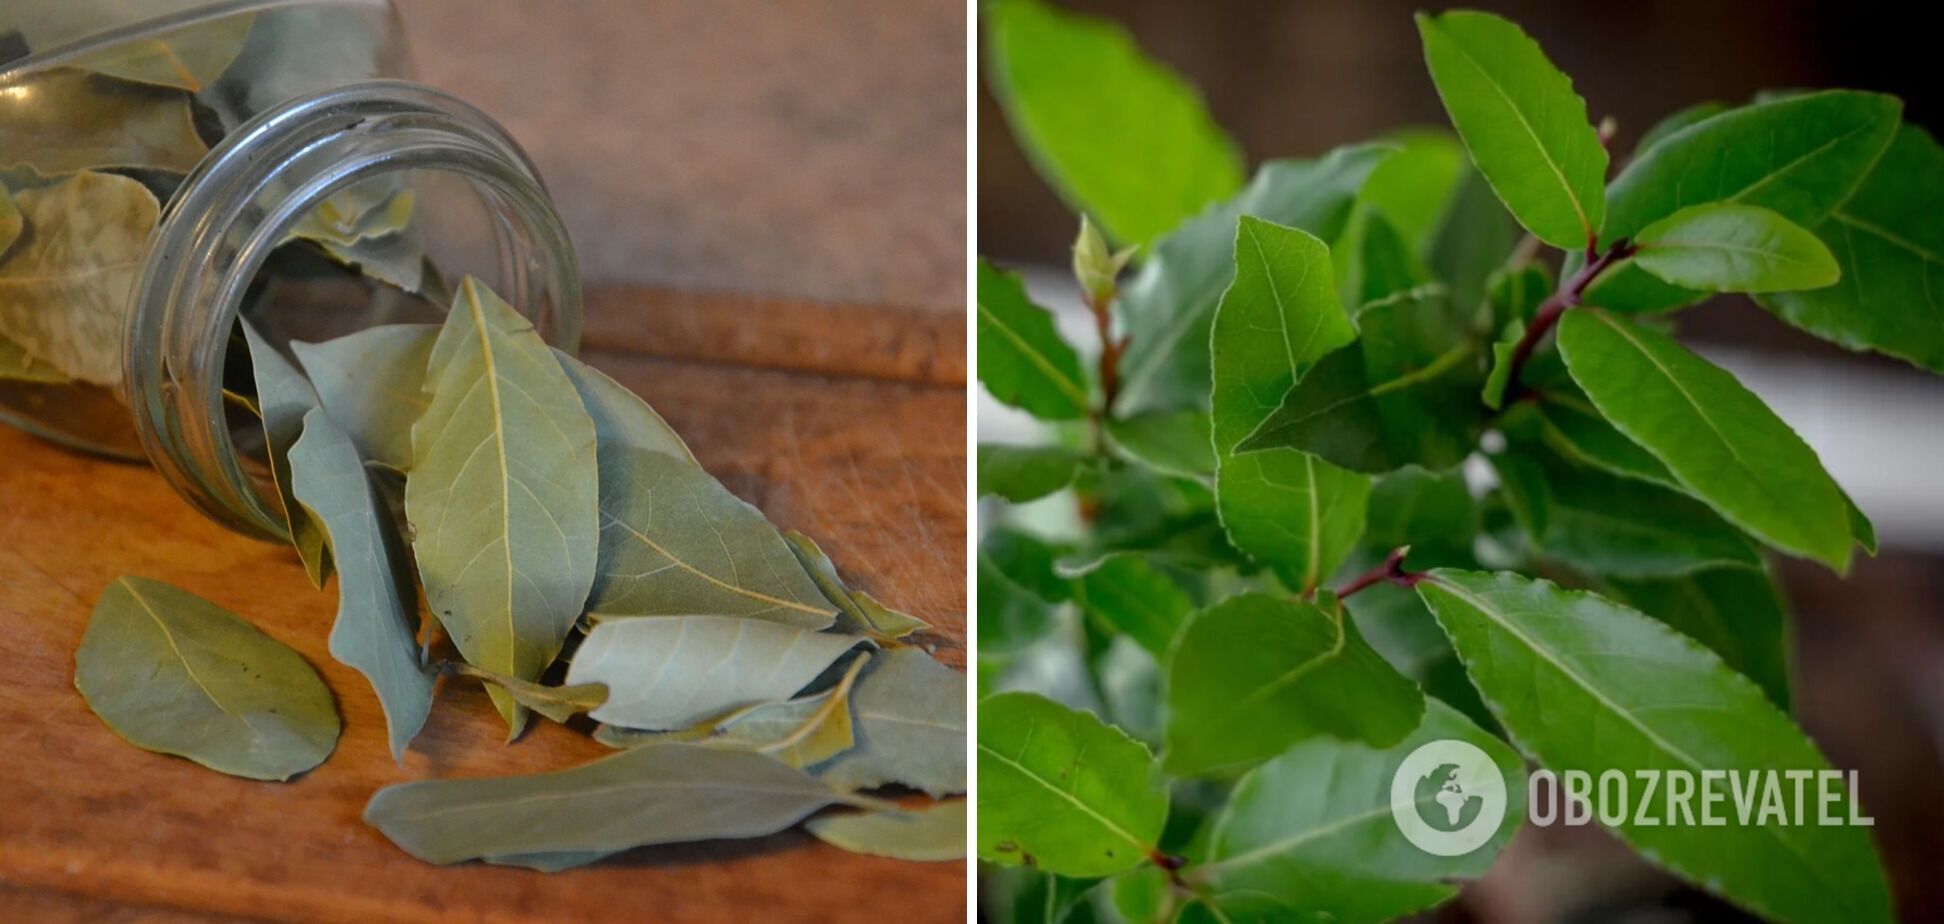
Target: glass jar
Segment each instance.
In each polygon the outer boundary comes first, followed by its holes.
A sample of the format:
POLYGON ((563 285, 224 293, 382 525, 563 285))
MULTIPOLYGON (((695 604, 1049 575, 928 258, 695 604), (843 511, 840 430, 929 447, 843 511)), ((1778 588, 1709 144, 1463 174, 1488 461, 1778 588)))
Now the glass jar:
POLYGON ((455 97, 396 79, 409 70, 397 14, 388 0, 7 0, 0 22, 0 420, 83 451, 150 460, 174 488, 209 516, 243 532, 280 538, 286 529, 266 463, 261 426, 242 400, 252 376, 236 319, 245 317, 276 347, 340 336, 375 324, 441 321, 459 277, 475 275, 527 314, 544 337, 569 352, 578 346, 581 304, 577 266, 567 234, 530 160, 498 124, 455 97))

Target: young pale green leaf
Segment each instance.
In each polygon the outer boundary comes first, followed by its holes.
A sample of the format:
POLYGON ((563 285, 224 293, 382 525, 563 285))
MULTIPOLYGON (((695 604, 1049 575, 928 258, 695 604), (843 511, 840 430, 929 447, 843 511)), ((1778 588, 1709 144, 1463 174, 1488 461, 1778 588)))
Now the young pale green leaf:
MULTIPOLYGON (((1252 920, 1298 907, 1338 922, 1382 922, 1430 907, 1456 895, 1456 882, 1482 876, 1516 831, 1524 804, 1525 766, 1512 749, 1442 702, 1427 701, 1422 721, 1404 740, 1384 748, 1320 737, 1303 742, 1243 777, 1211 827, 1204 860, 1185 874, 1231 920, 1252 920), (1478 748, 1491 757, 1505 783, 1507 811, 1494 836, 1470 852, 1454 857, 1433 856, 1407 841, 1394 820, 1388 784, 1414 749, 1438 740, 1460 741, 1478 748)), ((1435 782, 1418 802, 1420 812, 1437 812, 1435 782)))
POLYGON ((980 496, 996 495, 1010 502, 1023 503, 1053 494, 1069 486, 1077 476, 1084 460, 1080 453, 1063 447, 1010 445, 981 443, 977 451, 977 483, 980 496))
POLYGON ((837 609, 816 585, 780 534, 757 509, 734 496, 708 473, 686 459, 663 452, 625 447, 603 454, 600 478, 600 542, 597 575, 586 609, 603 617, 709 614, 760 619, 813 630, 830 627, 837 609))
POLYGON ((791 530, 781 534, 806 572, 831 604, 840 609, 834 627, 839 632, 868 635, 880 644, 890 645, 912 634, 930 629, 929 624, 907 614, 889 609, 864 592, 850 589, 841 579, 834 564, 814 541, 797 531, 791 530))
POLYGON ((405 472, 412 465, 411 428, 428 406, 425 379, 433 345, 439 333, 435 325, 379 325, 321 343, 291 343, 291 348, 326 412, 350 435, 362 459, 405 472))
POLYGON ((896 783, 939 797, 966 791, 966 677, 911 647, 888 650, 876 655, 850 695, 855 746, 812 769, 818 776, 844 789, 867 789, 896 783))
POLYGON ((1287 586, 1301 590, 1314 588, 1337 568, 1354 548, 1363 526, 1371 480, 1368 475, 1340 468, 1317 457, 1292 449, 1273 449, 1223 459, 1217 474, 1216 491, 1220 526, 1231 544, 1250 558, 1269 566, 1287 586))
POLYGON ((1075 711, 1031 693, 1003 693, 981 700, 978 736, 979 780, 977 843, 979 858, 1004 866, 1027 865, 1058 876, 1099 877, 1122 872, 1154 856, 1168 809, 1169 794, 1159 770, 1146 747, 1088 713, 1075 711))
POLYGON ((1210 202, 1228 197, 1241 185, 1243 163, 1235 143, 1213 122, 1195 88, 1141 52, 1127 32, 1106 20, 1072 14, 1036 0, 1005 0, 985 6, 990 84, 1017 139, 1044 178, 1076 210, 1095 217, 1117 242, 1145 247, 1210 202))
POLYGON ((1518 478, 1504 478, 1526 495, 1526 503, 1544 505, 1543 522, 1525 524, 1533 550, 1544 557, 1595 575, 1618 577, 1674 576, 1726 565, 1760 567, 1760 552, 1737 530, 1704 504, 1676 490, 1568 462, 1538 447, 1518 446, 1493 458, 1501 470, 1517 458, 1529 463, 1518 478))
POLYGON ((1944 306, 1944 228, 1936 217, 1944 212, 1944 149, 1922 128, 1905 124, 1860 188, 1815 229, 1843 270, 1840 284, 1808 292, 1768 294, 1757 302, 1800 329, 1853 349, 1871 349, 1944 374, 1944 326, 1937 323, 1944 306))
POLYGON ((448 864, 476 858, 615 851, 638 846, 709 839, 761 837, 787 828, 824 806, 840 803, 875 809, 882 803, 847 794, 825 782, 758 753, 671 743, 632 748, 575 768, 526 776, 410 782, 381 789, 368 803, 363 817, 402 849, 426 862, 448 864))
MULTIPOLYGON (((1646 227, 1689 206, 1720 202, 1766 208, 1797 224, 1813 228, 1851 195, 1883 154, 1895 133, 1901 106, 1892 96, 1851 91, 1828 91, 1762 102, 1728 111, 1672 132, 1628 165, 1613 182, 1609 195, 1612 207, 1602 239, 1609 242, 1638 235, 1646 227)), ((1587 292, 1586 302, 1618 311, 1657 311, 1698 301, 1703 294, 1654 279, 1641 266, 1621 265, 1594 282, 1587 292)), ((1577 268, 1577 256, 1568 262, 1567 273, 1577 268)))
MULTIPOLYGON (((186 94, 165 92, 133 92, 73 68, 39 69, 22 83, 11 84, 10 90, 31 94, 32 105, 10 105, 8 118, 0 126, 0 146, 6 166, 25 165, 44 177, 62 177, 118 168, 151 169, 186 175, 208 151, 193 123, 190 99, 186 94)), ((30 227, 43 227, 23 203, 30 227)))
POLYGON ((434 677, 424 669, 418 642, 418 595, 402 544, 350 438, 322 408, 312 408, 303 419, 302 434, 288 452, 291 492, 311 518, 321 525, 339 578, 339 606, 329 639, 331 656, 361 672, 371 685, 385 714, 394 760, 402 760, 404 750, 424 724, 433 703, 434 677))
POLYGON ((1608 156, 1570 79, 1549 61, 1537 44, 1514 24, 1491 14, 1460 10, 1433 16, 1420 14, 1417 21, 1431 75, 1444 105, 1479 170, 1520 223, 1541 240, 1565 250, 1583 249, 1600 232, 1605 211, 1605 178, 1608 156))
POLYGON ((799 692, 843 654, 864 641, 863 637, 816 632, 766 620, 719 616, 670 616, 654 618, 602 619, 596 623, 574 655, 566 680, 569 685, 604 684, 608 687, 607 701, 589 714, 598 721, 639 729, 678 729, 757 703, 787 699, 799 692))
POLYGON ((1727 520, 1777 549, 1822 561, 1839 572, 1847 571, 1851 544, 1850 506, 1811 448, 1768 407, 1727 372, 1682 347, 1669 336, 1594 309, 1569 310, 1559 326, 1558 345, 1573 378, 1605 419, 1667 467, 1685 490, 1711 506, 1727 520))
POLYGON ((1310 233, 1244 215, 1236 228, 1234 278, 1217 307, 1211 334, 1212 393, 1211 397, 1214 444, 1219 461, 1264 420, 1318 358, 1354 340, 1357 334, 1336 295, 1329 246, 1310 233))
POLYGON ((981 259, 978 265, 977 311, 978 315, 979 380, 996 399, 1047 421, 1082 418, 1089 408, 1088 386, 1082 374, 1078 356, 1055 328, 1051 313, 1030 301, 1017 274, 1003 271, 981 259))
POLYGON ((1161 474, 1206 481, 1213 476, 1216 466, 1211 437, 1212 419, 1209 413, 1194 410, 1145 411, 1128 417, 1111 420, 1106 425, 1107 434, 1116 449, 1133 460, 1161 474))
POLYGON ((321 588, 332 570, 331 554, 324 526, 300 504, 294 493, 289 453, 305 427, 306 416, 321 405, 311 385, 285 356, 269 345, 247 320, 240 321, 249 350, 252 373, 256 385, 257 410, 264 430, 270 471, 280 499, 288 537, 298 554, 313 585, 321 588))
POLYGON ((1331 248, 1341 303, 1354 308, 1376 302, 1427 283, 1428 275, 1403 235, 1380 213, 1367 206, 1359 206, 1353 210, 1344 231, 1331 248))
MULTIPOLYGON (((1727 806, 1707 809, 1697 797, 1690 812, 1725 816, 1726 825, 1641 824, 1633 813, 1613 826, 1619 836, 1652 861, 1762 915, 1786 921, 1890 921, 1889 892, 1867 833, 1860 827, 1770 822, 1760 813, 1738 818, 1726 780, 1707 781, 1703 773, 1826 770, 1828 763, 1805 736, 1753 683, 1732 671, 1712 652, 1654 619, 1590 593, 1569 591, 1515 575, 1439 570, 1419 581, 1416 587, 1445 629, 1488 704, 1527 754, 1555 773, 1616 771, 1630 779, 1639 771, 1685 771, 1697 786, 1713 788, 1727 806)), ((1847 814, 1850 795, 1833 792, 1837 817, 1847 814)))
MULTIPOLYGON (((426 382, 430 403, 412 428, 413 461, 405 485, 405 511, 414 529, 413 548, 429 605, 468 662, 523 680, 534 680, 554 659, 582 610, 593 582, 600 534, 594 426, 554 355, 527 320, 473 278, 466 278, 430 355, 426 382)), ((508 695, 489 686, 489 692, 516 734, 525 715, 508 695)))
POLYGON ((962 798, 915 808, 899 808, 867 812, 823 815, 806 822, 805 829, 820 840, 851 852, 915 861, 948 861, 964 859, 967 839, 967 802, 962 798))
POLYGON ((1148 557, 1135 553, 1114 553, 1091 562, 1074 577, 1075 599, 1083 610, 1134 641, 1158 658, 1166 656, 1170 642, 1196 605, 1189 595, 1169 574, 1148 557))
POLYGON ((1215 307, 1234 277, 1238 218, 1247 215, 1308 232, 1325 241, 1340 236, 1356 196, 1369 174, 1394 150, 1381 144, 1343 147, 1310 161, 1274 161, 1264 164, 1248 186, 1238 196, 1204 211, 1161 240, 1135 277, 1122 287, 1119 309, 1130 343, 1121 365, 1122 384, 1115 410, 1130 414, 1152 409, 1207 408, 1211 377, 1209 352, 1199 346, 1208 343, 1215 307))
POLYGON ((1787 712, 1791 703, 1789 651, 1790 631, 1788 608, 1773 577, 1764 567, 1721 567, 1668 579, 1616 579, 1611 582, 1617 599, 1668 624, 1709 648, 1733 669, 1757 683, 1776 706, 1787 712))
POLYGON ((1164 765, 1170 773, 1191 776, 1225 775, 1244 770, 1311 736, 1324 733, 1388 748, 1417 726, 1424 707, 1421 693, 1368 646, 1333 595, 1321 594, 1317 603, 1247 592, 1229 598, 1193 616, 1179 634, 1167 665, 1167 720, 1164 765))
POLYGON ((1439 128, 1410 128, 1386 136, 1385 141, 1397 145, 1397 150, 1376 166, 1358 194, 1358 201, 1384 217, 1406 243, 1410 254, 1426 254, 1468 168, 1462 144, 1449 131, 1439 128))
POLYGON ((117 735, 143 749, 184 757, 226 774, 261 780, 285 780, 320 765, 334 749, 341 725, 330 693, 312 667, 299 654, 229 612, 187 591, 153 580, 126 575, 110 585, 96 605, 76 655, 75 684, 88 705, 117 735))
MULTIPOLYGON (((0 335, 73 380, 114 388, 122 381, 122 337, 132 287, 160 213, 159 201, 142 183, 118 175, 84 171, 47 186, 15 192, 14 201, 28 230, 0 263, 0 335)), ((31 150, 41 142, 31 137, 18 144, 5 139, 6 129, 0 127, 0 150, 31 150)), ((34 111, 58 111, 36 104, 34 111)))
POLYGON ((1326 356, 1236 448, 1239 453, 1284 449, 1301 450, 1353 471, 1381 473, 1413 464, 1438 471, 1456 465, 1470 452, 1484 421, 1476 400, 1485 377, 1479 342, 1441 288, 1427 287, 1367 307, 1358 315, 1359 339, 1326 356))
POLYGON ((1645 227, 1634 241, 1636 248, 1633 263, 1661 280, 1701 291, 1718 292, 1771 292, 1816 289, 1835 284, 1841 273, 1833 255, 1815 235, 1774 212, 1758 207, 1723 202, 1689 207, 1645 227))
POLYGON ((692 452, 676 431, 644 400, 606 374, 556 349, 556 357, 567 376, 573 383, 594 423, 602 457, 613 455, 616 451, 630 448, 662 453, 698 465, 692 452))

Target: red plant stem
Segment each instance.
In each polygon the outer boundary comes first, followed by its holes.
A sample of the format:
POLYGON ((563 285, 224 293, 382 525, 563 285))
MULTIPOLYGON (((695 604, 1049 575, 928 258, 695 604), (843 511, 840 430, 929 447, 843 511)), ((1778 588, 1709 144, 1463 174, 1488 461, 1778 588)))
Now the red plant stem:
POLYGON ((1389 582, 1404 587, 1413 586, 1422 578, 1422 574, 1405 571, 1402 565, 1409 551, 1409 545, 1392 550, 1381 563, 1353 579, 1335 593, 1339 600, 1345 599, 1373 585, 1389 582))
POLYGON ((1623 239, 1617 241, 1604 252, 1595 256, 1594 244, 1589 241, 1587 262, 1552 296, 1542 303, 1524 334, 1515 346, 1511 359, 1510 381, 1514 390, 1518 388, 1521 373, 1540 340, 1549 332, 1566 310, 1579 304, 1585 292, 1598 277, 1615 264, 1632 256, 1636 248, 1623 239))

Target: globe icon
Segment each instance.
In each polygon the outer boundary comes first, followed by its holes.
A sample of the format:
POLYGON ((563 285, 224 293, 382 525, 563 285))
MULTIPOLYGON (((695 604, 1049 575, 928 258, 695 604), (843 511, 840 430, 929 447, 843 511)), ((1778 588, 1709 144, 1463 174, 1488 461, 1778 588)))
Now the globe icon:
POLYGON ((1417 781, 1414 793, 1418 816, 1425 824, 1438 831, 1453 832, 1463 830, 1475 820, 1482 809, 1484 801, 1480 796, 1467 793, 1458 779, 1458 765, 1450 763, 1441 763, 1417 781))

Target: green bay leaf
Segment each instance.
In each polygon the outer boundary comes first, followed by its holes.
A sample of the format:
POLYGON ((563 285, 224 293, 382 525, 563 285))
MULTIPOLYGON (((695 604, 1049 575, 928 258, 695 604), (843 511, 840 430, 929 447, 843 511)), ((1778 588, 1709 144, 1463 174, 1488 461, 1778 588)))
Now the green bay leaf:
POLYGON ((1113 447, 1130 459, 1160 474, 1206 481, 1213 476, 1216 466, 1211 437, 1212 419, 1208 413, 1194 410, 1159 410, 1143 412, 1109 421, 1105 429, 1113 447))
POLYGON ((995 495, 1013 503, 1024 503, 1050 495, 1069 486, 1077 476, 1084 460, 1078 452, 1061 447, 980 443, 977 448, 977 483, 980 496, 995 495))
MULTIPOLYGON (((1555 773, 1576 769, 1598 778, 1603 772, 1678 771, 1690 773, 1698 787, 1705 771, 1825 770, 1828 763, 1804 734, 1751 681, 1731 671, 1708 649, 1645 615, 1590 593, 1568 591, 1516 575, 1440 570, 1415 585, 1450 637, 1485 700, 1522 750, 1555 773)), ((1725 825, 1637 824, 1630 814, 1614 831, 1651 861, 1764 916, 1791 921, 1890 921, 1889 891, 1867 832, 1859 827, 1762 823, 1760 814, 1743 824, 1731 802, 1715 814, 1727 816, 1725 825)), ((1839 793, 1835 814, 1845 815, 1851 795, 1839 793)))
POLYGON ((1194 602, 1185 589, 1152 559, 1138 553, 1112 553, 1089 563, 1074 578, 1075 600, 1083 610, 1132 640, 1158 658, 1165 657, 1176 633, 1195 608, 1194 602))
POLYGON ((1307 591, 1328 577, 1353 550, 1364 526, 1371 476, 1341 468, 1310 454, 1291 449, 1271 449, 1224 459, 1217 473, 1216 495, 1220 526, 1231 544, 1250 558, 1271 568, 1288 587, 1307 591))
POLYGON ((1088 713, 1075 711, 1031 693, 1002 693, 981 700, 978 736, 979 780, 977 843, 979 858, 1002 866, 1029 865, 1058 876, 1093 877, 1113 875, 1145 862, 1155 853, 1168 808, 1169 794, 1159 770, 1146 747, 1088 713))
POLYGON ((1753 206, 1717 203, 1689 207, 1640 230, 1632 263, 1666 282, 1708 292, 1772 292, 1816 289, 1835 284, 1841 273, 1834 257, 1816 236, 1772 211, 1753 206))
POLYGON ((223 773, 260 780, 285 780, 320 765, 335 748, 340 726, 333 699, 314 669, 296 652, 223 609, 191 593, 154 580, 129 576, 114 581, 98 602, 77 651, 75 683, 90 708, 120 737, 141 748, 184 757, 223 773))
MULTIPOLYGON (((130 294, 161 210, 155 196, 139 182, 116 175, 84 171, 46 186, 13 194, 26 229, 0 265, 0 335, 70 378, 111 388, 122 382, 122 339, 130 294)), ((16 149, 12 143, 0 143, 0 148, 16 149)))
MULTIPOLYGON (((414 551, 429 605, 468 662, 524 680, 534 680, 554 659, 582 610, 595 576, 599 522, 594 426, 554 355, 529 322, 475 279, 465 279, 431 353, 426 381, 430 403, 412 428, 413 461, 405 486, 405 510, 414 530, 414 551)), ((497 706, 517 733, 524 715, 510 697, 489 687, 497 706)))
POLYGON ((844 653, 864 641, 863 637, 811 631, 766 620, 719 616, 670 616, 650 618, 604 619, 597 622, 576 651, 565 681, 570 685, 606 684, 608 699, 589 714, 598 721, 634 728, 663 730, 681 728, 756 703, 788 699, 799 692, 844 653))
POLYGON ((955 799, 916 808, 904 808, 866 812, 823 815, 806 822, 805 829, 819 839, 851 852, 915 861, 948 861, 964 859, 967 839, 967 800, 955 799))
POLYGON ((1051 313, 1030 300, 1018 275, 998 269, 981 258, 978 265, 977 296, 978 379, 998 401, 1016 407, 1043 420, 1068 420, 1083 417, 1089 406, 1088 386, 1082 375, 1078 356, 1056 329, 1051 313))
POLYGON ((1759 684, 1772 702, 1785 711, 1790 707, 1790 623, 1788 609, 1773 575, 1764 567, 1721 567, 1673 578, 1647 579, 1616 579, 1611 582, 1618 600, 1666 623, 1712 650, 1731 668, 1759 684))

